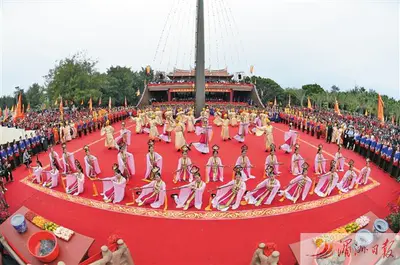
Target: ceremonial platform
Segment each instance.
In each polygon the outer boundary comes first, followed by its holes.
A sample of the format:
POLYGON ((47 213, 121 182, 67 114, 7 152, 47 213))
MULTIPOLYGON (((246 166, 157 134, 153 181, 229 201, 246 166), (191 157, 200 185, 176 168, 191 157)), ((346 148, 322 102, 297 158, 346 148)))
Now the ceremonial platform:
MULTIPOLYGON (((270 205, 264 205, 257 207, 250 205, 242 205, 237 210, 222 212, 216 210, 204 211, 209 202, 210 195, 209 191, 232 180, 232 169, 243 145, 233 140, 224 142, 220 138, 221 129, 213 125, 214 135, 210 145, 216 144, 220 146, 219 154, 224 165, 230 166, 224 170, 224 182, 209 182, 204 193, 202 210, 178 210, 168 192, 167 203, 158 209, 125 204, 132 202, 132 194, 128 189, 146 184, 143 180, 146 168, 148 134, 132 135, 132 142, 128 149, 135 157, 136 175, 128 183, 124 200, 118 204, 105 203, 100 196, 93 196, 93 184, 89 179, 85 179, 85 191, 79 196, 66 195, 61 184, 53 190, 32 183, 29 170, 20 167, 14 173, 16 181, 8 185, 7 200, 11 203, 11 213, 24 205, 32 210, 72 229, 95 239, 90 255, 99 248, 112 233, 122 237, 131 250, 135 264, 223 264, 236 265, 249 264, 253 252, 259 242, 275 242, 281 254, 280 258, 283 265, 295 264, 295 259, 289 248, 289 244, 300 241, 300 233, 320 233, 328 231, 369 211, 383 218, 388 213, 387 202, 397 200, 398 190, 395 180, 374 165, 367 185, 361 186, 347 193, 339 194, 336 188, 331 196, 322 199, 315 194, 308 195, 304 202, 300 200, 295 204, 287 200, 280 202, 277 196, 270 205)), ((74 153, 77 160, 83 161, 84 154, 83 145, 89 145, 93 155, 97 156, 102 172, 100 177, 109 177, 113 175, 112 166, 117 160, 117 151, 104 148, 104 138, 97 132, 80 139, 76 139, 67 144, 68 150, 74 153)), ((244 142, 248 147, 248 156, 254 167, 251 174, 257 177, 247 181, 247 190, 251 190, 263 179, 266 156, 264 138, 249 134, 244 142)), ((181 153, 176 151, 173 143, 157 142, 154 149, 163 157, 162 177, 168 189, 182 185, 173 183, 173 173, 176 169, 181 153)), ((335 145, 326 143, 303 133, 299 133, 300 154, 312 166, 319 143, 324 144, 324 158, 332 159, 337 149, 335 145)), ((286 186, 293 177, 289 172, 291 155, 277 149, 281 173, 278 177, 282 187, 286 186)), ((204 155, 193 149, 188 155, 194 164, 199 167, 204 178, 206 163, 211 154, 204 155)), ((283 134, 289 128, 283 124, 274 124, 274 139, 277 146, 283 143, 283 134)), ((364 159, 351 151, 343 150, 344 157, 355 160, 355 169, 357 173, 365 164, 364 159)), ((49 160, 48 154, 41 154, 38 159, 48 168, 49 160)), ((185 133, 187 142, 195 142, 199 138, 193 133, 185 133)), ((230 127, 230 136, 237 134, 237 128, 230 127)), ((127 127, 133 131, 135 125, 127 120, 127 127)), ((116 132, 120 130, 120 124, 113 124, 116 132)), ((97 182, 97 190, 101 192, 101 183, 97 182)), ((315 177, 311 169, 308 174, 311 178, 315 177)), ((57 146, 55 150, 60 153, 61 146, 57 146)), ((344 173, 338 173, 341 179, 344 173)))

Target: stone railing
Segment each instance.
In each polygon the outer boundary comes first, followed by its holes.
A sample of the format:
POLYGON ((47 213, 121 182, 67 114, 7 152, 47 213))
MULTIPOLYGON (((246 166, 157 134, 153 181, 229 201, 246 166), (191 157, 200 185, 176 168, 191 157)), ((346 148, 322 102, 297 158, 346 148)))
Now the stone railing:
POLYGON ((257 249, 254 253, 251 261, 251 265, 278 265, 279 263, 279 259, 280 253, 277 251, 273 251, 270 256, 266 256, 264 253, 266 246, 266 244, 262 243, 260 243, 257 249))

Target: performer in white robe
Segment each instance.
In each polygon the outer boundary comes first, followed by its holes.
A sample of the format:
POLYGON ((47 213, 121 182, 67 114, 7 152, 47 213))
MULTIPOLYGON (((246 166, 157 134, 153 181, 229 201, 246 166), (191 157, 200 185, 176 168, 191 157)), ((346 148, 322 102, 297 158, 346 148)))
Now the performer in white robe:
POLYGON ((354 170, 353 171, 354 162, 355 161, 351 160, 349 162, 349 168, 347 172, 345 174, 342 179, 337 185, 337 186, 340 191, 341 192, 346 193, 350 190, 353 189, 354 186, 357 182, 357 176, 354 170))
POLYGON ((105 126, 101 130, 101 136, 105 135, 105 147, 107 147, 110 151, 110 149, 115 147, 114 132, 114 128, 110 125, 110 121, 108 120, 107 119, 105 126))
POLYGON ((129 179, 135 175, 135 165, 134 158, 133 154, 130 153, 126 151, 126 148, 122 148, 119 152, 117 156, 118 164, 120 172, 128 179, 129 179))
POLYGON ((226 211, 230 208, 235 211, 240 205, 243 196, 246 190, 246 184, 242 177, 241 173, 237 171, 235 175, 235 179, 231 181, 224 185, 217 188, 217 192, 215 196, 212 201, 212 206, 217 209, 221 211, 226 211))
POLYGON ((308 177, 308 165, 307 163, 303 163, 303 170, 302 174, 292 179, 287 187, 280 191, 280 196, 284 196, 279 200, 282 201, 286 198, 296 203, 300 196, 303 202, 306 198, 310 190, 312 184, 312 180, 308 177))
POLYGON ((292 129, 292 124, 290 124, 289 127, 289 131, 284 133, 284 139, 285 143, 279 147, 281 149, 288 153, 292 152, 292 147, 296 145, 298 134, 295 130, 292 129))
POLYGON ((202 127, 196 126, 196 132, 195 130, 196 135, 200 136, 200 138, 199 142, 192 143, 189 145, 193 145, 196 149, 197 150, 203 154, 205 154, 209 153, 209 144, 212 138, 213 133, 212 131, 212 127, 208 125, 208 119, 204 118, 202 120, 202 127))
POLYGON ((62 147, 63 152, 62 155, 63 169, 63 173, 68 173, 75 172, 76 170, 75 160, 74 155, 73 153, 68 152, 65 144, 63 144, 62 147))
MULTIPOLYGON (((261 136, 265 134, 265 151, 268 152, 270 151, 270 147, 273 143, 274 145, 273 131, 273 127, 270 123, 270 121, 268 118, 266 121, 266 125, 264 126, 256 126, 253 130, 256 136, 261 136)), ((259 121, 261 120, 257 117, 257 118, 259 121)))
POLYGON ((263 204, 269 205, 275 197, 278 192, 280 188, 280 182, 275 177, 274 171, 274 167, 272 166, 268 166, 265 173, 267 177, 267 179, 266 179, 257 185, 255 189, 252 191, 248 191, 246 195, 245 196, 245 200, 246 200, 248 204, 253 204, 251 205, 259 206, 263 204))
POLYGON ((366 160, 366 166, 362 168, 357 179, 357 184, 360 185, 366 185, 371 172, 370 164, 370 160, 368 157, 366 160))
POLYGON ((117 150, 121 144, 122 141, 126 146, 129 146, 131 143, 131 131, 127 129, 126 130, 125 123, 126 122, 122 122, 120 132, 120 136, 116 137, 115 140, 117 150))
POLYGON ((187 118, 186 116, 187 124, 187 132, 190 133, 195 131, 195 125, 194 127, 195 119, 193 113, 193 112, 191 109, 188 113, 187 118))
POLYGON ((135 133, 138 134, 142 134, 143 132, 143 126, 144 122, 142 118, 142 116, 139 111, 141 110, 138 110, 138 114, 137 115, 139 116, 135 117, 130 117, 130 118, 134 123, 135 121, 136 126, 135 127, 135 133))
POLYGON ((317 174, 322 174, 326 173, 326 160, 328 160, 324 158, 322 151, 323 146, 321 144, 318 146, 318 150, 314 160, 314 172, 317 174))
POLYGON ((162 156, 155 152, 154 149, 154 142, 150 140, 148 143, 148 149, 149 151, 146 156, 146 168, 145 179, 148 180, 152 181, 154 179, 154 175, 152 171, 152 170, 154 167, 158 167, 161 175, 162 169, 162 156))
POLYGON ((199 210, 201 210, 204 190, 205 190, 206 184, 205 182, 201 180, 201 177, 199 172, 199 168, 196 166, 192 166, 191 173, 194 177, 194 181, 186 185, 179 187, 180 190, 179 195, 175 194, 172 195, 178 208, 183 208, 183 210, 187 210, 192 207, 194 207, 199 210))
POLYGON ((67 120, 66 123, 66 127, 65 125, 64 130, 65 140, 68 142, 72 140, 71 132, 71 128, 67 120))
POLYGON ((43 187, 47 187, 53 189, 51 188, 57 187, 58 183, 59 176, 59 172, 57 168, 53 165, 49 165, 51 166, 51 170, 49 171, 45 171, 46 176, 46 180, 43 183, 43 187))
POLYGON ((53 146, 50 146, 49 159, 50 157, 50 165, 54 165, 58 170, 62 169, 62 166, 60 162, 60 158, 57 152, 55 152, 53 146))
POLYGON ((95 156, 91 155, 89 148, 90 147, 86 145, 84 148, 84 150, 86 154, 84 158, 85 166, 85 170, 86 176, 88 176, 90 178, 96 178, 101 172, 98 160, 95 156))
POLYGON ((253 168, 254 167, 247 156, 247 152, 248 148, 246 145, 243 145, 241 149, 241 156, 239 156, 235 164, 237 166, 241 166, 245 175, 246 176, 244 180, 250 179, 254 179, 256 177, 252 175, 251 174, 251 168, 253 168))
POLYGON ((229 132, 229 124, 230 122, 228 118, 227 119, 227 114, 225 114, 223 120, 222 118, 222 122, 221 137, 223 141, 230 140, 231 140, 231 138, 229 132))
POLYGON ((139 206, 145 205, 149 205, 153 208, 158 208, 162 205, 164 204, 166 195, 166 186, 165 182, 161 179, 160 170, 159 168, 155 167, 152 170, 154 176, 154 180, 152 180, 149 184, 145 185, 140 188, 141 192, 139 196, 136 200, 139 206))
POLYGON ((338 145, 338 151, 336 152, 334 160, 335 160, 336 164, 336 170, 340 172, 342 172, 344 171, 345 157, 344 158, 341 152, 341 150, 342 146, 340 145, 338 145))
POLYGON ((273 144, 271 144, 270 150, 271 150, 269 155, 267 157, 265 163, 265 172, 266 172, 268 167, 271 166, 273 167, 275 176, 276 175, 278 175, 282 172, 279 171, 279 163, 277 157, 275 153, 275 145, 273 144))
POLYGON ((304 162, 304 160, 302 157, 299 153, 299 145, 296 145, 295 149, 295 153, 292 155, 291 162, 291 173, 296 176, 301 174, 302 172, 302 166, 304 162))
POLYGON ((209 158, 207 163, 206 166, 206 183, 210 182, 208 181, 212 181, 214 182, 219 181, 223 182, 224 176, 224 165, 223 165, 220 157, 218 157, 218 152, 219 148, 216 144, 211 148, 213 149, 213 153, 212 157, 209 158))
POLYGON ((66 176, 66 192, 67 194, 71 194, 75 196, 80 194, 84 191, 84 187, 85 177, 83 173, 83 170, 78 160, 75 160, 76 173, 67 173, 66 176))
POLYGON ((245 137, 249 132, 248 133, 248 128, 249 124, 246 119, 246 113, 245 115, 244 111, 240 117, 240 121, 238 130, 238 134, 234 136, 235 137, 233 138, 239 142, 243 143, 245 141, 245 137))
POLYGON ((331 161, 330 171, 327 173, 322 174, 324 175, 319 176, 319 180, 318 183, 315 188, 314 191, 317 195, 321 197, 328 197, 337 185, 339 178, 335 168, 335 161, 331 161))
POLYGON ((125 190, 127 181, 123 176, 120 170, 119 169, 117 164, 113 164, 113 170, 115 174, 113 177, 99 179, 95 179, 98 181, 102 181, 103 185, 103 200, 108 203, 110 202, 117 203, 121 202, 124 198, 125 194, 125 190))
POLYGON ((37 184, 41 184, 43 179, 42 175, 43 171, 43 167, 40 161, 38 159, 37 161, 37 165, 35 166, 29 166, 33 171, 34 179, 33 177, 32 182, 36 182, 37 184))
POLYGON ((191 172, 192 162, 190 158, 188 156, 188 150, 189 150, 187 146, 183 146, 185 147, 182 147, 182 157, 178 159, 178 164, 176 172, 175 171, 174 183, 182 181, 187 181, 192 182, 193 180, 193 176, 191 172))

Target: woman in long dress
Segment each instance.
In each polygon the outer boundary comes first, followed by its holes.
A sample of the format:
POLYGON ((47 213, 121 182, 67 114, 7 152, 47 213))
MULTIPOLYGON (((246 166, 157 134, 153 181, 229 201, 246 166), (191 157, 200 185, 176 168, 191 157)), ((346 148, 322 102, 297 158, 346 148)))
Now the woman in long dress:
POLYGON ((142 118, 142 115, 140 114, 140 110, 138 110, 137 117, 130 117, 131 120, 136 124, 135 129, 135 133, 138 134, 142 134, 143 132, 143 128, 144 122, 142 118))
POLYGON ((90 153, 89 146, 85 145, 84 150, 86 154, 84 158, 85 168, 86 176, 88 176, 90 178, 96 178, 101 172, 97 157, 96 157, 90 153))
POLYGON ((66 192, 67 194, 71 194, 75 196, 80 194, 84 191, 84 187, 85 177, 83 173, 83 170, 78 160, 75 160, 75 166, 77 171, 74 173, 67 173, 66 176, 66 192))
POLYGON ((62 147, 62 155, 63 173, 68 173, 75 172, 76 170, 76 165, 74 155, 73 153, 68 152, 65 144, 63 144, 62 147))
POLYGON ((296 146, 297 136, 298 138, 297 131, 293 130, 293 125, 291 122, 289 126, 289 131, 285 132, 284 137, 284 139, 285 143, 278 148, 281 149, 285 151, 285 153, 289 153, 292 152, 292 147, 295 146, 296 146))
POLYGON ((322 147, 321 143, 318 147, 318 150, 314 160, 314 170, 316 174, 322 174, 326 173, 326 160, 323 155, 322 152, 323 145, 322 147))
POLYGON ((271 124, 269 119, 268 119, 265 126, 259 127, 261 126, 256 126, 255 128, 255 132, 256 136, 262 136, 264 133, 265 135, 265 151, 268 152, 270 151, 270 148, 273 143, 274 145, 273 131, 273 127, 271 124))
POLYGON ((37 165, 35 166, 30 166, 30 167, 33 171, 34 179, 33 177, 32 182, 36 182, 37 184, 41 184, 43 179, 42 176, 43 171, 43 167, 40 161, 37 160, 37 165))
POLYGON ((192 162, 190 158, 188 156, 188 147, 184 146, 182 149, 182 157, 178 159, 178 164, 177 169, 175 173, 174 179, 174 183, 182 181, 187 181, 192 182, 193 180, 193 176, 191 172, 192 162))
POLYGON ((154 180, 152 180, 149 184, 145 185, 140 188, 141 192, 139 196, 136 200, 139 206, 145 205, 149 205, 153 208, 158 208, 162 205, 164 204, 166 195, 166 185, 165 183, 161 178, 160 168, 154 167, 152 171, 154 175, 154 180))
POLYGON ((218 108, 217 110, 216 108, 216 112, 214 114, 214 119, 213 123, 218 127, 220 127, 222 124, 221 113, 218 108))
POLYGON ((235 166, 240 166, 243 170, 244 175, 245 173, 245 180, 249 179, 253 179, 256 177, 252 175, 251 174, 251 168, 253 168, 254 167, 247 156, 247 152, 248 148, 246 145, 243 145, 241 149, 241 154, 238 158, 235 164, 235 166))
POLYGON ((175 194, 172 195, 178 208, 183 208, 183 210, 187 210, 192 207, 194 207, 199 210, 201 210, 204 190, 205 190, 206 184, 201 178, 198 166, 193 166, 190 171, 194 177, 194 181, 186 185, 182 186, 178 188, 180 190, 179 195, 175 194))
POLYGON ((280 191, 280 196, 283 196, 281 200, 279 201, 283 201, 286 198, 296 203, 299 198, 301 198, 303 202, 306 198, 310 190, 312 184, 312 180, 308 177, 308 165, 309 164, 305 163, 302 165, 303 169, 302 174, 298 176, 291 180, 289 184, 285 189, 280 191))
POLYGON ((116 146, 117 148, 122 145, 122 143, 127 146, 129 146, 131 143, 131 131, 127 129, 126 130, 125 122, 122 122, 120 132, 120 136, 119 136, 115 138, 116 146))
POLYGON ((208 125, 208 119, 206 118, 202 118, 202 127, 198 126, 197 125, 195 134, 200 136, 200 138, 199 142, 191 143, 195 148, 197 150, 203 154, 209 153, 209 142, 211 141, 213 133, 212 132, 212 127, 208 125))
POLYGON ((304 160, 302 157, 299 153, 299 145, 296 145, 294 154, 292 155, 291 162, 291 173, 296 176, 301 174, 302 170, 302 166, 304 162, 304 160))
POLYGON ((229 113, 228 111, 228 115, 230 120, 230 124, 233 128, 234 127, 238 125, 238 123, 235 110, 233 108, 229 113))
POLYGON ((248 129, 249 123, 247 122, 246 113, 244 112, 242 112, 241 116, 240 114, 239 126, 237 135, 233 136, 235 137, 233 138, 239 142, 243 143, 245 141, 245 137, 248 133, 248 129))
POLYGON ((71 128, 67 120, 66 123, 66 124, 64 128, 65 141, 69 142, 70 141, 72 140, 71 133, 71 128))
POLYGON ((150 140, 149 139, 148 146, 148 151, 149 151, 146 156, 146 167, 145 180, 151 181, 154 179, 154 175, 153 168, 157 167, 159 170, 161 175, 162 167, 162 163, 163 159, 161 155, 154 151, 154 142, 150 140))
POLYGON ((341 152, 342 146, 340 145, 338 145, 338 150, 335 155, 335 158, 334 158, 336 166, 336 170, 340 172, 343 172, 344 170, 345 156, 344 158, 341 152))
POLYGON ((43 183, 43 187, 47 187, 51 189, 57 186, 58 184, 59 175, 59 171, 52 163, 51 166, 51 170, 49 171, 45 171, 46 176, 46 180, 43 183))
POLYGON ((339 178, 339 177, 335 169, 335 161, 332 161, 331 163, 329 172, 319 176, 319 180, 318 183, 315 188, 314 191, 318 196, 322 197, 326 197, 330 195, 333 190, 337 185, 339 178))
POLYGON ((135 175, 135 165, 134 158, 133 154, 130 153, 126 151, 126 148, 121 148, 117 156, 119 170, 128 180, 135 175))
POLYGON ((214 182, 219 181, 223 182, 224 176, 224 167, 223 165, 220 157, 218 157, 218 152, 219 148, 216 144, 211 148, 213 149, 213 153, 212 157, 209 158, 207 163, 206 166, 206 183, 210 182, 208 181, 212 181, 214 182))
POLYGON ((366 160, 366 166, 362 168, 358 176, 357 181, 356 181, 358 185, 365 185, 367 184, 370 173, 371 173, 370 160, 368 157, 366 160))
POLYGON ((231 138, 229 132, 229 124, 230 122, 228 118, 227 119, 227 114, 225 114, 221 124, 222 124, 221 135, 222 141, 231 140, 231 138))
POLYGON ((123 176, 121 172, 118 168, 118 164, 114 164, 113 166, 113 170, 115 174, 113 177, 104 178, 100 179, 95 179, 98 181, 102 181, 103 185, 103 200, 108 203, 110 202, 114 203, 118 203, 122 201, 124 198, 125 194, 125 190, 127 181, 123 176))
POLYGON ((246 190, 246 184, 244 179, 243 181, 242 174, 237 170, 235 174, 235 179, 231 181, 224 185, 217 188, 217 192, 212 202, 212 206, 217 209, 221 211, 226 211, 230 208, 236 210, 240 205, 243 196, 246 190))
POLYGON ((194 127, 195 122, 195 118, 194 117, 193 112, 191 109, 188 113, 187 118, 187 132, 190 133, 195 131, 195 125, 194 127))
POLYGON ((185 126, 182 122, 182 118, 181 117, 177 117, 176 121, 176 125, 174 126, 175 136, 175 149, 178 151, 180 151, 183 147, 187 145, 186 141, 184 136, 185 126))
POLYGON ((357 181, 357 176, 354 170, 353 169, 354 165, 354 161, 350 159, 349 164, 349 168, 347 172, 344 175, 342 179, 337 185, 337 186, 340 191, 341 192, 346 193, 354 187, 357 181))
POLYGON ((280 188, 280 182, 275 177, 274 171, 274 167, 272 166, 268 166, 266 170, 265 169, 267 178, 256 186, 256 188, 252 191, 247 192, 245 196, 245 200, 246 200, 248 204, 253 204, 251 205, 259 206, 263 204, 269 205, 275 197, 278 192, 280 188))
POLYGON ((270 154, 267 157, 265 163, 265 172, 267 172, 267 168, 269 167, 273 167, 275 176, 276 175, 278 175, 282 172, 279 171, 279 163, 277 157, 275 153, 275 145, 273 144, 271 144, 270 150, 271 150, 270 154))
POLYGON ((108 119, 106 122, 106 126, 101 129, 101 136, 105 135, 105 148, 106 146, 109 150, 115 147, 115 142, 113 134, 114 134, 114 128, 110 125, 110 121, 108 119))

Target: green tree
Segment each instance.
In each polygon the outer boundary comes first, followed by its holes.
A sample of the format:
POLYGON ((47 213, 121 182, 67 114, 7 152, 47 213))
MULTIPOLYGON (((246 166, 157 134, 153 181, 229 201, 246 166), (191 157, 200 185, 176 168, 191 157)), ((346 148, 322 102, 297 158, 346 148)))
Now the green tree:
POLYGON ((318 94, 324 92, 324 90, 320 85, 316 84, 305 84, 307 85, 303 85, 302 88, 306 93, 307 96, 309 96, 313 94, 318 94))
POLYGON ((269 102, 270 101, 274 101, 275 97, 276 97, 278 103, 282 103, 284 105, 287 100, 284 89, 282 89, 280 85, 273 80, 269 78, 265 78, 256 76, 258 77, 252 77, 254 78, 253 83, 256 82, 256 86, 261 100, 264 104, 269 102))
POLYGON ((44 101, 45 101, 44 92, 44 88, 38 84, 36 83, 35 83, 30 86, 25 94, 26 94, 26 99, 29 104, 30 104, 31 108, 39 108, 44 101))

